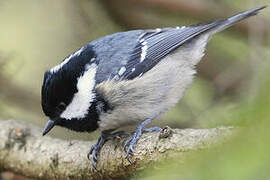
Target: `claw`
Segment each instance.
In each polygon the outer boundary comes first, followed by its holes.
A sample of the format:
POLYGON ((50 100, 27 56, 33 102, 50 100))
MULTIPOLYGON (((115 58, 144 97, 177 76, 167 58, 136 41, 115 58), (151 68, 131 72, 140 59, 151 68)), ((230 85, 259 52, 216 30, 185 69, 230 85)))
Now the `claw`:
POLYGON ((92 159, 91 158, 92 167, 96 170, 97 170, 96 166, 96 162, 92 159))
POLYGON ((94 148, 94 144, 88 152, 87 155, 88 160, 90 160, 90 156, 93 152, 94 148))
POLYGON ((95 145, 93 145, 89 151, 87 155, 88 160, 90 160, 93 168, 96 170, 97 170, 96 167, 97 157, 96 153, 97 154, 96 150, 95 149, 95 145), (90 157, 91 153, 92 154, 93 154, 91 159, 90 157))
POLYGON ((130 159, 128 154, 127 154, 126 158, 130 164, 131 163, 132 163, 130 159))
POLYGON ((94 153, 93 156, 92 160, 93 159, 96 163, 98 159, 97 157, 97 153, 94 153))
POLYGON ((101 149, 107 140, 108 140, 115 137, 118 137, 129 134, 127 133, 122 131, 120 132, 110 133, 110 131, 105 131, 107 132, 102 132, 102 133, 97 142, 97 143, 92 146, 87 155, 87 157, 90 161, 91 160, 92 165, 95 170, 97 170, 96 166, 98 161, 98 157, 101 149), (89 156, 92 154, 92 157, 89 156))
POLYGON ((96 144, 92 146, 87 155, 87 157, 90 161, 91 160, 92 165, 95 170, 96 168, 96 163, 98 160, 98 156, 102 146, 103 146, 106 141, 106 139, 104 135, 101 135, 98 140, 96 144), (90 156, 92 153, 92 158, 90 158, 90 156))
POLYGON ((130 157, 131 154, 132 156, 134 149, 131 147, 129 147, 129 148, 126 155, 126 159, 131 163, 131 161, 129 157, 130 157))
POLYGON ((130 162, 131 162, 129 158, 130 155, 133 154, 134 151, 134 147, 136 143, 141 136, 142 132, 142 128, 144 127, 138 126, 133 136, 133 137, 126 141, 125 145, 128 146, 126 157, 126 159, 130 162))
POLYGON ((126 141, 124 145, 124 150, 126 150, 127 148, 126 154, 126 158, 131 164, 130 155, 133 154, 135 145, 140 138, 143 132, 148 131, 146 132, 159 131, 163 130, 159 127, 155 127, 145 128, 145 126, 149 123, 150 123, 153 118, 148 118, 150 119, 147 119, 137 126, 136 130, 133 136, 126 141))
POLYGON ((126 157, 127 157, 131 154, 133 153, 134 149, 131 147, 129 147, 127 151, 127 153, 126 157))
POLYGON ((91 154, 92 154, 92 153, 94 149, 94 144, 89 151, 88 153, 91 154))
POLYGON ((87 154, 88 161, 89 159, 90 161, 90 155, 92 154, 92 150, 91 152, 92 149, 90 149, 87 154))
POLYGON ((126 141, 124 145, 124 149, 127 153, 127 148, 132 140, 132 138, 130 138, 127 140, 126 141))

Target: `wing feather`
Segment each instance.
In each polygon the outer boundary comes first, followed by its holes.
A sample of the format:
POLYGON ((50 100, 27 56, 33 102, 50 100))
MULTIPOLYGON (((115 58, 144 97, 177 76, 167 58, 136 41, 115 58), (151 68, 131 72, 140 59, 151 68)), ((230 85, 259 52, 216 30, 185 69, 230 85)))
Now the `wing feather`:
POLYGON ((211 23, 193 26, 189 26, 185 27, 185 26, 174 28, 168 28, 152 30, 145 31, 139 38, 135 47, 129 58, 128 62, 125 66, 126 70, 120 78, 123 79, 132 79, 142 75, 153 67, 166 56, 189 40, 207 31, 216 27, 221 24, 223 20, 219 21, 215 21, 211 23))

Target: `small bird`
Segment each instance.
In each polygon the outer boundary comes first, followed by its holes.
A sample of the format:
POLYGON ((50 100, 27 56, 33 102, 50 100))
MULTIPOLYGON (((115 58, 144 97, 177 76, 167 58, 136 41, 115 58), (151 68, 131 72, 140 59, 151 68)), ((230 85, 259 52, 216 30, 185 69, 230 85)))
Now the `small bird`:
POLYGON ((146 128, 146 125, 158 116, 172 108, 183 97, 184 93, 190 84, 196 72, 195 67, 203 57, 207 43, 213 34, 225 29, 239 21, 254 15, 267 6, 262 6, 238 14, 229 18, 208 23, 190 26, 181 26, 148 30, 134 30, 112 34, 93 41, 84 46, 76 52, 66 57, 60 64, 45 72, 41 95, 42 103, 42 108, 46 116, 50 119, 47 123, 42 135, 46 134, 55 126, 61 126, 79 132, 90 132, 100 129, 101 135, 96 144, 92 147, 87 156, 89 160, 92 153, 91 164, 95 167, 98 160, 98 156, 101 149, 105 142, 112 137, 123 135, 127 133, 117 130, 129 125, 138 125, 132 137, 126 141, 125 146, 128 161, 130 155, 133 153, 135 145, 143 132, 148 131, 161 131, 161 128, 155 127, 146 128))

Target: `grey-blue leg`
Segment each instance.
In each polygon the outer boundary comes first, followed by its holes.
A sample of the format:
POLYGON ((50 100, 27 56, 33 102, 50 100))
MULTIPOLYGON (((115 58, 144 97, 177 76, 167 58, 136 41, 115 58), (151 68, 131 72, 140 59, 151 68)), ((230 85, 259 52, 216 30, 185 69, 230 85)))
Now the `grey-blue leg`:
POLYGON ((156 126, 152 126, 154 127, 151 127, 143 129, 143 131, 148 132, 158 132, 162 131, 162 128, 156 126))
POLYGON ((101 135, 98 139, 97 143, 92 146, 87 155, 88 158, 91 162, 94 168, 96 169, 96 164, 98 160, 98 156, 100 152, 101 148, 102 148, 106 141, 112 138, 117 137, 129 135, 129 133, 122 131, 120 131, 112 133, 111 134, 112 130, 107 130, 109 131, 102 131, 101 135), (90 155, 92 154, 92 158, 90 159, 90 155))
POLYGON ((159 133, 162 129, 159 127, 155 127, 145 128, 145 126, 151 122, 154 118, 148 118, 138 125, 134 134, 133 137, 130 138, 125 142, 124 149, 128 148, 127 149, 126 153, 127 151, 126 157, 129 162, 131 162, 129 158, 129 155, 133 153, 134 149, 134 147, 136 143, 139 139, 141 137, 142 133, 146 131, 148 132, 159 131, 159 133))

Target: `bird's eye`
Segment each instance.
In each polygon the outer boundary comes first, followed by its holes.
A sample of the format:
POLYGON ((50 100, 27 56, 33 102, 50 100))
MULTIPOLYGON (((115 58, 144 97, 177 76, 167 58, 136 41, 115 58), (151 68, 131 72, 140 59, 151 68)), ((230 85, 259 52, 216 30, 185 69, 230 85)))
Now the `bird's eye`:
POLYGON ((57 105, 57 109, 61 111, 65 110, 66 106, 67 105, 63 102, 60 102, 58 106, 57 105))

